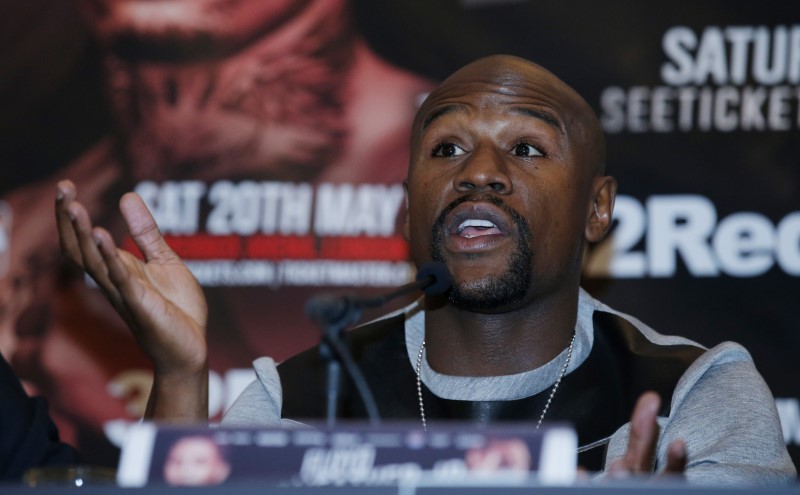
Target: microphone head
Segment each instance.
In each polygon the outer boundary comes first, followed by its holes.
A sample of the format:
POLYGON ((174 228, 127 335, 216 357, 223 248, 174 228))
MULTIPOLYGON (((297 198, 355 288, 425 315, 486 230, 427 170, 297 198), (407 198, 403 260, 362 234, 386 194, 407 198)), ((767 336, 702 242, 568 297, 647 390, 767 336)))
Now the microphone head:
POLYGON ((345 296, 340 296, 329 294, 322 294, 313 297, 307 301, 305 308, 305 314, 317 323, 324 324, 338 321, 342 319, 350 307, 350 300, 345 296))
POLYGON ((428 262, 421 266, 416 275, 416 280, 419 281, 429 279, 431 282, 421 288, 426 296, 434 296, 442 294, 451 288, 452 278, 445 264, 441 262, 428 262))

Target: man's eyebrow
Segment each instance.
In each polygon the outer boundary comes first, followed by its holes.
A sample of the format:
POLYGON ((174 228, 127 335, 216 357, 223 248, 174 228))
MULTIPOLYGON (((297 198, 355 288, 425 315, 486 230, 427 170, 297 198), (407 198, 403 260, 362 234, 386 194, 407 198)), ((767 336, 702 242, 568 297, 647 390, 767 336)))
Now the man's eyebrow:
MULTIPOLYGON (((558 118, 551 113, 546 111, 525 107, 512 107, 511 112, 538 119, 553 127, 561 133, 565 133, 562 123, 558 118)), ((424 118, 419 130, 420 134, 424 132, 427 127, 440 117, 456 111, 463 110, 463 105, 453 104, 444 106, 433 111, 424 118)))
POLYGON ((447 105, 437 109, 426 116, 421 125, 419 131, 420 134, 424 132, 427 127, 437 119, 442 116, 457 110, 463 109, 462 105, 451 104, 453 105, 447 105))
POLYGON ((541 110, 525 107, 512 107, 511 112, 539 119, 550 125, 563 134, 565 131, 561 121, 555 116, 549 112, 541 110))

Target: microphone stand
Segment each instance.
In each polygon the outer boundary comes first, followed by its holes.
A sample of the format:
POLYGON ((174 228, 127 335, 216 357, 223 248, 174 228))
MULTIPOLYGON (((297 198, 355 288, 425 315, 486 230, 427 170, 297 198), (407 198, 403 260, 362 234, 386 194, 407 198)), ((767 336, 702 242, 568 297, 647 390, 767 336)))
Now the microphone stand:
MULTIPOLYGON (((360 301, 347 296, 343 296, 334 300, 323 298, 313 299, 307 304, 306 312, 309 316, 322 326, 322 338, 319 345, 320 354, 326 365, 327 394, 326 399, 326 420, 328 427, 333 427, 336 421, 340 389, 342 381, 341 372, 342 364, 353 382, 365 406, 370 423, 374 426, 381 424, 376 404, 365 378, 352 357, 344 341, 343 336, 345 329, 358 321, 361 316, 362 308, 360 301)), ((366 307, 375 307, 371 305, 366 307)))
POLYGON ((417 281, 400 287, 394 291, 383 295, 366 298, 360 298, 352 296, 342 296, 320 295, 309 300, 306 306, 306 314, 322 327, 322 338, 319 346, 321 358, 326 362, 327 385, 326 410, 327 426, 334 427, 336 419, 341 381, 341 365, 345 370, 353 382, 364 404, 370 423, 374 426, 380 424, 378 409, 373 396, 365 378, 353 358, 343 339, 345 329, 359 320, 363 308, 376 308, 395 298, 421 289, 428 295, 438 295, 449 289, 452 279, 442 263, 429 263, 420 268, 417 275, 417 281))

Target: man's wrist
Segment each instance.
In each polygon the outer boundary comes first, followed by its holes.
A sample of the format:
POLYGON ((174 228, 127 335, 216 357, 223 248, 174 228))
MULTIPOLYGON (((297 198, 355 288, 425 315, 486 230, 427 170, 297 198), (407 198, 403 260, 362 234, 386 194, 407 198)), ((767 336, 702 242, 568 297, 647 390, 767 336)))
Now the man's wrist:
POLYGON ((147 419, 158 421, 178 423, 205 423, 208 419, 208 369, 207 365, 195 371, 174 371, 170 372, 156 371, 146 415, 147 419))

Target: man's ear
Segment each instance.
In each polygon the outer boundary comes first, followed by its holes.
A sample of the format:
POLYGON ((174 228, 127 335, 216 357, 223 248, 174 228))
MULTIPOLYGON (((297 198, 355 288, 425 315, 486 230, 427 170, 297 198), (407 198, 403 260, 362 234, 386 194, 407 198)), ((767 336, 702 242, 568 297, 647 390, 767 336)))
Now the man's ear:
POLYGON ((592 190, 593 192, 592 196, 594 200, 588 205, 587 220, 585 231, 586 240, 591 243, 596 243, 603 239, 606 235, 611 227, 612 217, 617 189, 617 182, 612 176, 601 176, 594 179, 592 190))
POLYGON ((410 241, 410 230, 409 221, 410 217, 409 208, 409 204, 408 187, 407 180, 403 180, 403 185, 405 200, 405 219, 403 227, 403 235, 406 241, 410 241))

